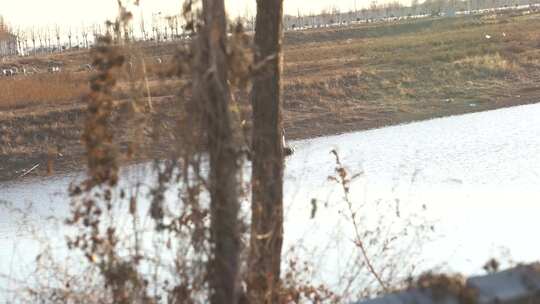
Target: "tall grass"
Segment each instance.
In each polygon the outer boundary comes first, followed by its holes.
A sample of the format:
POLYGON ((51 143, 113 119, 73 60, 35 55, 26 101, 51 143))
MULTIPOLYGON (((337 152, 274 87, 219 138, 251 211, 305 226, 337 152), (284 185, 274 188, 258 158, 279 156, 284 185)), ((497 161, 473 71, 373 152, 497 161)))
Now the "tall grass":
POLYGON ((56 74, 41 74, 29 76, 19 76, 11 78, 4 78, 0 80, 0 109, 5 110, 16 108, 20 108, 35 105, 46 105, 69 104, 80 100, 88 91, 88 74, 72 73, 58 73, 56 74))

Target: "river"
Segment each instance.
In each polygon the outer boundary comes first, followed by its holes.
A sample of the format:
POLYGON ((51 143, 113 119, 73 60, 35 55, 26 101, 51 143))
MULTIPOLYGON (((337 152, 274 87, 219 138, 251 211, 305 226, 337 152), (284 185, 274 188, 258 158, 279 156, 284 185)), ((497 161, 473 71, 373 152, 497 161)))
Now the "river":
MULTIPOLYGON (((369 242, 367 246, 376 268, 381 269, 391 260, 402 275, 433 269, 471 274, 483 273, 482 266, 489 258, 496 257, 504 264, 535 261, 540 257, 540 243, 533 238, 540 229, 540 118, 540 104, 535 104, 430 120, 372 130, 293 142, 296 152, 286 162, 285 202, 286 206, 285 248, 296 247, 296 253, 314 264, 313 279, 342 285, 343 275, 354 263, 362 259, 352 241, 355 235, 348 217, 350 213, 339 186, 327 179, 334 174, 335 163, 331 150, 335 149, 349 172, 360 175, 351 185, 351 205, 358 217, 361 232, 369 242)), ((60 257, 66 253, 62 247, 64 226, 46 219, 52 215, 60 219, 68 213, 67 186, 81 174, 75 174, 0 184, 0 199, 5 206, 0 214, 0 273, 22 279, 27 275, 43 245, 31 236, 37 234, 54 239, 55 251, 60 257), (37 232, 28 227, 38 227, 37 232)), ((136 166, 126 170, 130 180, 148 179, 147 166, 136 166)))

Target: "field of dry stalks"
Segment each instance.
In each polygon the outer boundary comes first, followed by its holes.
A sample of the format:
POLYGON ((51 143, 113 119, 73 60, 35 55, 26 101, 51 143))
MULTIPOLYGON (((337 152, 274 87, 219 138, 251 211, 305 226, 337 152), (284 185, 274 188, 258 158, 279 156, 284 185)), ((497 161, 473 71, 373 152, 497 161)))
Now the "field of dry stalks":
MULTIPOLYGON (((496 16, 485 15, 443 19, 428 19, 380 24, 365 24, 342 28, 329 28, 290 32, 285 37, 284 95, 284 120, 287 138, 298 139, 379 127, 387 125, 443 116, 536 102, 540 94, 540 14, 506 14, 496 16)), ((62 62, 62 72, 57 74, 40 73, 12 78, 0 78, 0 180, 14 179, 24 173, 24 169, 41 164, 33 174, 44 174, 52 168, 63 171, 81 168, 82 149, 80 142, 88 80, 93 71, 84 68, 90 61, 88 52, 78 51, 37 58, 25 58, 2 65, 35 66, 44 71, 49 61, 62 62)), ((173 127, 182 114, 172 97, 182 84, 163 78, 178 45, 168 44, 148 44, 132 46, 132 52, 140 55, 126 66, 124 73, 118 75, 119 85, 113 96, 117 97, 119 139, 127 149, 128 141, 122 134, 133 133, 128 122, 121 120, 122 112, 131 111, 128 101, 132 100, 134 90, 140 98, 147 98, 150 91, 154 110, 149 119, 166 129, 173 127), (134 82, 131 75, 144 75, 142 81, 134 82)), ((145 141, 146 148, 136 159, 151 158, 161 154, 166 155, 167 139, 161 139, 160 143, 145 141)))

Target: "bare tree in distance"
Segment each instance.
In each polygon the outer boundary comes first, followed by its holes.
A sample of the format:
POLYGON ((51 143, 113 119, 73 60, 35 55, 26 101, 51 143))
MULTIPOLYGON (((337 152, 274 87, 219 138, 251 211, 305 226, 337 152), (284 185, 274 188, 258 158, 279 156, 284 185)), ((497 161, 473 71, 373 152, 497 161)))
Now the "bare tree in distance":
POLYGON ((40 52, 44 52, 43 51, 45 47, 44 40, 45 42, 45 34, 43 30, 44 29, 42 29, 38 31, 38 37, 40 48, 40 52))
POLYGON ((102 35, 102 30, 101 25, 97 24, 99 25, 95 25, 92 27, 92 31, 94 42, 95 43, 98 39, 98 37, 102 35))
POLYGON ((68 34, 68 43, 69 49, 72 49, 72 34, 73 36, 72 28, 70 27, 67 34, 68 34))
POLYGON ((24 31, 22 28, 18 27, 16 31, 17 43, 18 51, 19 49, 20 54, 24 55, 25 53, 24 45, 26 40, 27 39, 24 31))
POLYGON ((46 36, 48 52, 51 53, 53 52, 53 48, 51 40, 52 38, 51 31, 50 27, 47 27, 46 30, 46 36))
POLYGON ((33 26, 30 32, 30 38, 32 42, 33 46, 34 56, 36 53, 36 35, 34 27, 33 26))
POLYGON ((164 28, 163 32, 164 32, 163 36, 163 40, 166 41, 168 40, 169 34, 168 30, 169 28, 168 26, 164 26, 164 28))
POLYGON ((59 52, 62 52, 62 49, 60 37, 60 26, 56 25, 54 28, 56 39, 57 44, 57 48, 59 52))
POLYGON ((143 41, 147 41, 148 39, 148 34, 146 28, 145 22, 144 19, 141 13, 140 24, 140 29, 143 41))
POLYGON ((179 38, 180 36, 180 30, 179 32, 180 24, 180 18, 179 16, 175 16, 174 23, 175 34, 176 38, 179 38))
POLYGON ((81 33, 83 40, 83 44, 84 48, 89 48, 88 35, 88 29, 87 27, 83 25, 81 28, 81 33))
POLYGON ((170 39, 168 40, 172 40, 174 35, 174 24, 175 16, 166 16, 167 26, 164 28, 167 29, 167 27, 168 25, 168 27, 170 31, 170 39))
POLYGON ((77 29, 75 32, 75 36, 77 43, 77 48, 79 48, 81 44, 80 43, 80 33, 77 29))

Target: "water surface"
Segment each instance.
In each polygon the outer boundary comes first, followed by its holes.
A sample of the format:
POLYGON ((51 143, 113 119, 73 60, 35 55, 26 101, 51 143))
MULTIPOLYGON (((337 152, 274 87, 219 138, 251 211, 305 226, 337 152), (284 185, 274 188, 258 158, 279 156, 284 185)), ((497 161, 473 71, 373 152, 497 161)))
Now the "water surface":
MULTIPOLYGON (((511 108, 444 118, 360 132, 293 142, 297 152, 287 159, 285 193, 287 212, 285 243, 287 248, 295 246, 318 267, 313 277, 339 284, 340 275, 359 252, 352 243, 354 233, 347 215, 348 209, 339 186, 327 179, 334 174, 335 163, 330 151, 336 149, 350 173, 360 175, 352 184, 352 208, 358 212, 362 231, 379 228, 386 236, 397 236, 391 251, 383 254, 373 245, 373 259, 394 255, 395 260, 404 270, 416 265, 415 273, 433 268, 470 274, 482 273, 482 264, 493 256, 507 262, 511 259, 522 262, 537 260, 540 255, 540 243, 533 239, 540 227, 537 217, 540 211, 540 105, 525 105, 511 108), (316 201, 317 211, 312 219, 312 198, 316 201)), ((31 237, 34 233, 29 227, 39 227, 39 231, 55 239, 61 256, 64 226, 45 220, 51 215, 61 218, 68 213, 67 187, 78 175, 71 175, 0 184, 0 199, 19 211, 0 211, 0 272, 11 277, 25 276, 25 269, 30 269, 42 246, 31 237)), ((130 180, 150 183, 147 166, 141 165, 126 170, 130 180)))

